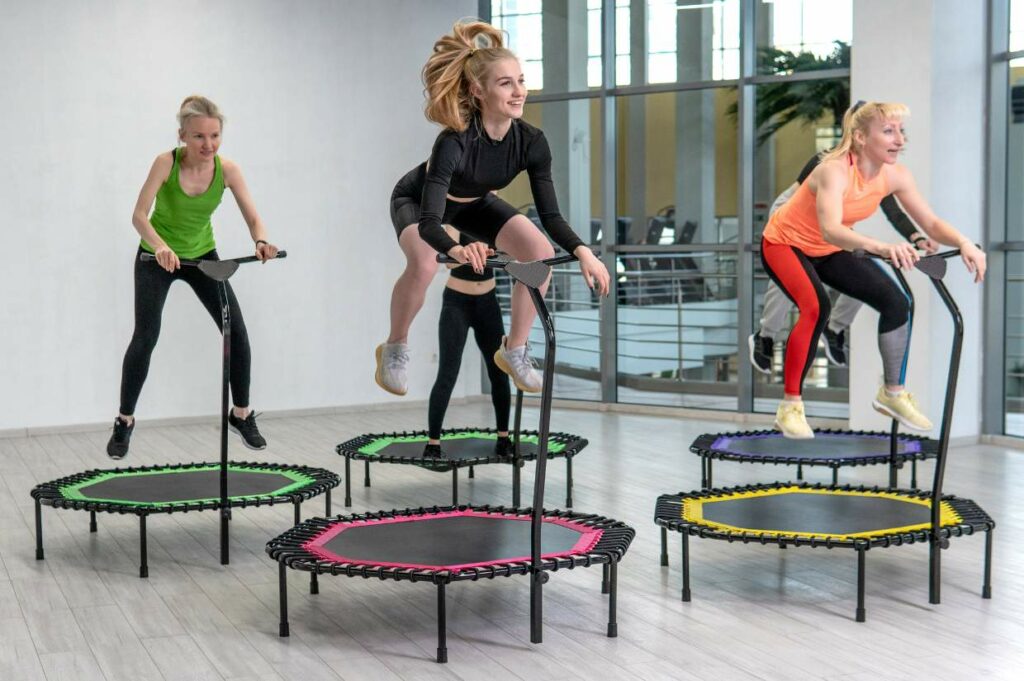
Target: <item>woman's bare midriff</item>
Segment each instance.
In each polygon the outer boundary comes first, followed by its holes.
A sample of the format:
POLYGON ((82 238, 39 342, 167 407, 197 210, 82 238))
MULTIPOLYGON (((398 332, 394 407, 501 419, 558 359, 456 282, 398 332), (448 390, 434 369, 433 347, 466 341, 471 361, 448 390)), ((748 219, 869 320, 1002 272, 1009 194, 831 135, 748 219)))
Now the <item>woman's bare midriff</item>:
POLYGON ((449 277, 445 287, 467 295, 482 295, 490 292, 495 289, 496 284, 494 279, 482 281, 471 281, 449 277))

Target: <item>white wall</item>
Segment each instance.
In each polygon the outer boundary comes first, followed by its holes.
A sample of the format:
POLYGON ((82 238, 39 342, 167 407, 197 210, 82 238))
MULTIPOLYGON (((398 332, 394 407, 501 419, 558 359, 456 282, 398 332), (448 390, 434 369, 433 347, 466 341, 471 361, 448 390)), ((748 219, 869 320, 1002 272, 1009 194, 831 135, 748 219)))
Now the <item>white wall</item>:
MULTIPOLYGON (((227 117, 222 154, 240 163, 273 241, 290 252, 288 260, 241 269, 234 279, 253 345, 253 406, 270 411, 390 401, 373 383, 372 350, 386 336, 389 293, 403 262, 388 216, 388 198, 398 177, 427 156, 437 129, 424 120, 419 72, 433 42, 459 18, 476 13, 476 0, 301 0, 175 0, 4 0, 0 5, 0 125, 4 159, 0 165, 3 259, 0 269, 0 430, 107 421, 116 413, 122 357, 132 332, 132 262, 138 239, 129 221, 136 196, 155 155, 175 145, 177 107, 184 96, 201 92, 219 103, 227 117)), ((173 287, 164 316, 163 331, 137 411, 141 419, 216 414, 219 403, 219 346, 216 328, 185 284, 173 287)), ((433 378, 441 276, 414 328, 410 399, 425 399, 433 378)), ((249 253, 252 243, 229 193, 213 219, 222 256, 249 253)), ((479 361, 467 361, 457 395, 479 392, 479 361)))
MULTIPOLYGON (((909 143, 903 162, 912 170, 920 190, 937 214, 978 242, 982 241, 985 131, 985 3, 950 0, 857 0, 854 5, 851 87, 853 99, 904 102, 911 108, 911 117, 906 121, 909 143)), ((907 383, 935 424, 938 435, 952 332, 949 314, 929 282, 915 272, 909 276, 917 303, 907 383)), ((975 285, 959 260, 951 260, 946 281, 964 316, 965 334, 952 436, 977 436, 981 430, 982 287, 975 285)), ((853 428, 886 428, 887 422, 870 408, 870 402, 880 382, 881 367, 876 344, 877 314, 868 309, 855 320, 851 341, 850 423, 853 428)), ((880 213, 858 229, 887 240, 899 239, 880 213)))

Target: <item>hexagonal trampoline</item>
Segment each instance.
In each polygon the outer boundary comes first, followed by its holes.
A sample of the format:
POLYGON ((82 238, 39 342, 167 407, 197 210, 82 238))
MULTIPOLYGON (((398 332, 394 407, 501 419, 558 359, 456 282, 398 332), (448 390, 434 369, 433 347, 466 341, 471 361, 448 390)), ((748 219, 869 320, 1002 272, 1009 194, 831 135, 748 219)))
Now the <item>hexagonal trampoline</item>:
MULTIPOLYGON (((88 471, 38 485, 30 494, 36 501, 37 558, 42 559, 41 506, 90 511, 90 531, 97 531, 96 512, 105 512, 137 515, 140 520, 140 577, 148 576, 146 541, 146 516, 153 514, 221 509, 220 488, 221 463, 198 463, 116 469, 100 469, 88 471)), ((326 494, 326 512, 330 514, 330 490, 340 484, 339 476, 327 470, 302 466, 243 462, 233 462, 227 467, 228 508, 292 503, 295 508, 295 523, 301 522, 301 502, 321 494, 326 494)))
MULTIPOLYGON (((656 506, 655 522, 662 528, 662 565, 668 565, 667 530, 675 530, 682 534, 682 601, 690 601, 688 536, 764 545, 854 548, 858 553, 857 622, 865 619, 864 596, 865 552, 872 547, 888 547, 933 541, 931 492, 799 483, 772 483, 659 496, 656 506)), ((983 597, 990 597, 991 532, 995 522, 971 500, 946 495, 941 498, 939 509, 940 530, 938 540, 944 549, 950 538, 984 532, 986 536, 983 597)))

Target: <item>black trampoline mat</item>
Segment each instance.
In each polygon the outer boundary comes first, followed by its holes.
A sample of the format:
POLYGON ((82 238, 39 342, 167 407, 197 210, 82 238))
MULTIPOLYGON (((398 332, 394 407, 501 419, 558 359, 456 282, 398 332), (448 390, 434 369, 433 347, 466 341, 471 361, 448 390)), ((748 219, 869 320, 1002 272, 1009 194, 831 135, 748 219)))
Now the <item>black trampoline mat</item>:
MULTIPOLYGON (((322 536, 326 541, 314 540, 305 547, 327 560, 390 566, 457 569, 494 563, 528 560, 531 552, 531 524, 528 518, 497 515, 454 514, 349 525, 337 532, 335 525, 322 536)), ((587 551, 597 540, 602 532, 588 528, 575 529, 555 522, 544 521, 542 535, 542 555, 547 556, 587 551)))
MULTIPOLYGON (((443 457, 424 457, 423 452, 426 441, 398 442, 391 442, 377 452, 375 456, 390 457, 441 463, 445 460, 456 461, 496 457, 495 448, 497 442, 493 439, 460 438, 447 440, 442 438, 441 448, 443 457)), ((536 457, 538 449, 536 444, 521 442, 519 447, 520 455, 524 457, 536 457)))
POLYGON ((737 528, 786 534, 797 533, 828 535, 847 535, 878 531, 883 532, 899 528, 930 523, 930 506, 889 497, 842 494, 788 492, 780 494, 773 494, 702 503, 703 520, 737 528))
MULTIPOLYGON (((217 467, 205 470, 159 471, 143 474, 129 474, 116 476, 80 487, 78 492, 83 498, 90 499, 145 504, 175 503, 220 498, 220 471, 217 467)), ((228 469, 228 497, 266 496, 296 484, 296 480, 277 472, 240 471, 228 469)))
MULTIPOLYGON (((883 437, 848 434, 816 434, 815 438, 806 440, 788 439, 779 433, 761 436, 727 437, 720 438, 713 443, 712 449, 739 455, 773 456, 793 458, 820 459, 850 459, 883 456, 890 456, 890 441, 888 437, 883 437)), ((904 456, 919 453, 921 449, 919 441, 897 439, 897 453, 904 456)))

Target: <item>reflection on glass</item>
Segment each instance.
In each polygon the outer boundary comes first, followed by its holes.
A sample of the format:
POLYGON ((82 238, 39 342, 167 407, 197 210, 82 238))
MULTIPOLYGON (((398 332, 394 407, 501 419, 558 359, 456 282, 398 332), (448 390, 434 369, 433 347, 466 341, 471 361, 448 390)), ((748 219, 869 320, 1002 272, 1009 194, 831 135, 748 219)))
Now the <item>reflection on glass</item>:
MULTIPOLYGON (((552 157, 552 176, 561 213, 586 244, 600 243, 602 227, 602 158, 600 101, 594 98, 525 105, 524 120, 542 129, 551 149, 552 157)), ((572 264, 560 268, 553 276, 546 301, 554 317, 558 335, 554 397, 570 399, 601 400, 599 301, 586 286, 576 265, 572 264)), ((530 189, 528 177, 525 172, 497 193, 542 229, 530 189)), ((535 358, 543 359, 544 335, 539 323, 535 323, 529 336, 535 358)), ((509 325, 510 291, 507 280, 499 278, 499 296, 505 316, 506 329, 509 325)))
POLYGON ((758 50, 758 72, 764 74, 780 74, 804 71, 850 67, 849 50, 852 34, 852 0, 761 0, 755 9, 755 33, 758 50))
POLYGON ((1010 110, 1008 118, 1007 139, 1007 152, 1006 233, 1006 241, 1024 241, 1024 192, 1019 191, 1024 185, 1024 59, 1016 59, 1009 62, 1009 94, 1010 110))
POLYGON ((1020 0, 1010 0, 1009 29, 1009 51, 1015 51, 1024 50, 1024 3, 1020 0))

